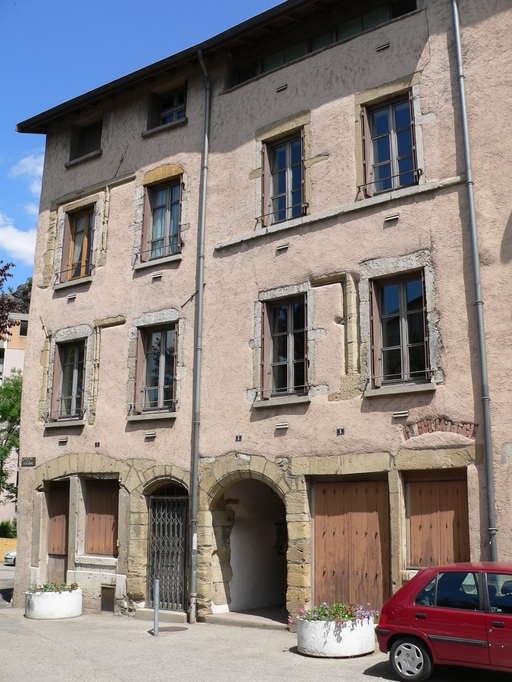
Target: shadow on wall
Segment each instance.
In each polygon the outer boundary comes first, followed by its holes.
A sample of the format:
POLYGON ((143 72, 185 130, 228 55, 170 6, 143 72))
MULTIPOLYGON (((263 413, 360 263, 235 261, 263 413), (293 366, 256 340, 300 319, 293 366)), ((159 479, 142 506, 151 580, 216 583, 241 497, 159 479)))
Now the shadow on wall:
POLYGON ((512 259, 512 212, 507 222, 503 236, 500 255, 502 263, 509 263, 512 259))

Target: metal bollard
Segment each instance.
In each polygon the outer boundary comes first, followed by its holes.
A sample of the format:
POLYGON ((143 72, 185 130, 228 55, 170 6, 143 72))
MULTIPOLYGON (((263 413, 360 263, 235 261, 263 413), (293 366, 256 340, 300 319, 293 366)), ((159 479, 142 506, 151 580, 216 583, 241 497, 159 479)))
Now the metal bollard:
POLYGON ((158 636, 159 618, 159 581, 160 580, 156 579, 154 585, 154 627, 153 632, 154 636, 158 636))

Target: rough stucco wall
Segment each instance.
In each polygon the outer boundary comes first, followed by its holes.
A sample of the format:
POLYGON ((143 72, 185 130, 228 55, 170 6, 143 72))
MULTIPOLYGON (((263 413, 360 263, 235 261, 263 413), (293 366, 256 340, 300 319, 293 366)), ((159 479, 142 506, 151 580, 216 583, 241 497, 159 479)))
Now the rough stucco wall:
MULTIPOLYGON (((404 445, 403 425, 441 416, 453 421, 482 424, 465 186, 461 183, 423 194, 415 194, 323 219, 227 248, 214 249, 220 241, 253 231, 260 211, 256 172, 260 163, 255 136, 258 128, 310 111, 309 152, 313 162, 308 171, 311 188, 310 214, 351 204, 355 200, 358 155, 354 116, 356 96, 395 80, 419 74, 419 103, 425 182, 444 181, 463 173, 463 164, 449 3, 427 2, 426 10, 329 49, 223 94, 219 83, 228 69, 216 58, 208 62, 214 79, 207 226, 204 316, 201 452, 205 462, 233 450, 236 435, 242 435, 243 453, 269 459, 318 457, 308 474, 325 474, 322 464, 339 457, 350 464, 350 473, 369 472, 381 456, 392 469, 404 445), (357 285, 363 261, 429 252, 434 272, 433 286, 444 380, 434 393, 362 399, 365 374, 354 377, 355 388, 333 401, 325 391, 305 405, 253 410, 247 396, 254 387, 255 305, 262 291, 295 285, 308 290, 315 314, 311 324, 327 333, 315 339, 311 373, 316 384, 335 394, 346 377, 344 330, 334 321, 341 311, 335 284, 312 288, 309 281, 334 273, 350 273, 357 285), (396 410, 408 410, 407 421, 392 418, 396 410), (400 219, 387 225, 383 218, 398 211, 400 219), (285 433, 274 430, 276 422, 289 422, 285 433), (378 53, 374 49, 387 41, 391 48, 378 53), (345 437, 336 437, 335 428, 345 427, 345 437), (286 241, 289 249, 276 253, 276 247, 286 241), (288 88, 276 94, 276 88, 286 82, 288 88)), ((199 70, 192 67, 178 76, 188 80, 187 125, 144 139, 149 86, 119 97, 104 110, 103 156, 63 171, 69 152, 69 118, 48 139, 37 246, 23 404, 22 456, 36 456, 38 466, 63 454, 97 452, 120 460, 151 458, 159 467, 173 463, 188 470, 190 454, 194 311, 195 273, 195 249, 205 86, 199 70), (102 331, 95 425, 69 431, 66 446, 57 445, 60 429, 45 433, 37 411, 44 375, 41 358, 45 345, 45 330, 57 330, 122 315, 127 323, 102 331), (155 441, 143 437, 154 422, 126 423, 129 331, 144 313, 175 308, 185 324, 180 408, 176 421, 159 423, 155 441), (92 283, 58 291, 43 286, 43 264, 52 264, 56 247, 50 219, 50 204, 67 193, 133 171, 136 180, 111 188, 105 262, 96 268, 92 283), (140 213, 141 186, 146 173, 168 162, 183 167, 187 180, 187 231, 182 261, 134 272, 132 265, 140 213), (162 279, 152 280, 153 271, 162 271, 162 279)), ((510 287, 509 265, 512 258, 512 207, 502 182, 512 171, 508 140, 495 131, 508 129, 507 107, 491 106, 503 86, 501 75, 511 71, 508 3, 503 0, 489 3, 460 0, 476 193, 488 344, 501 558, 512 558, 512 536, 508 528, 512 435, 509 429, 511 312, 502 304, 510 287)), ((468 468, 472 557, 476 560, 485 544, 485 478, 480 458, 468 468)), ((420 469, 429 458, 417 452, 442 453, 471 446, 475 441, 457 434, 436 432, 407 440, 409 462, 420 469)), ((20 508, 20 552, 30 547, 30 503, 24 498, 20 508)), ((22 494, 31 496, 31 473, 23 472, 22 494)), ((16 577, 20 586, 28 575, 27 564, 21 562, 16 577)), ((341 465, 329 474, 348 473, 341 465)))

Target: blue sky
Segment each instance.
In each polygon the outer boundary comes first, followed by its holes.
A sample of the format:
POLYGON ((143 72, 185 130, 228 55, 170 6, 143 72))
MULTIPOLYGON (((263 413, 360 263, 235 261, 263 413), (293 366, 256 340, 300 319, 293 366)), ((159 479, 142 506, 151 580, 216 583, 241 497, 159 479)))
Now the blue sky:
POLYGON ((16 124, 83 93, 198 43, 278 4, 278 0, 188 0, 184 3, 167 2, 145 3, 133 0, 89 0, 81 4, 73 0, 0 0, 0 84, 2 95, 0 110, 0 260, 15 262, 14 277, 6 283, 14 288, 32 275, 34 251, 45 140, 43 135, 20 134, 15 132, 16 124))

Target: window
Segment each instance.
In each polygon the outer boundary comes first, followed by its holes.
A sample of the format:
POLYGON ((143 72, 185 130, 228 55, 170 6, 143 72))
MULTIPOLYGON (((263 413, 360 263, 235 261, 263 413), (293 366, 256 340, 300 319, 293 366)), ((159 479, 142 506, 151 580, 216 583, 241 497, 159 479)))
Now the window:
POLYGON ((84 278, 91 275, 93 268, 92 257, 94 237, 95 213, 94 205, 73 213, 66 213, 65 217, 61 264, 60 281, 61 283, 84 278))
POLYGON ((306 207, 304 200, 304 174, 303 135, 302 130, 299 135, 264 146, 263 150, 264 156, 263 165, 264 171, 263 224, 282 222, 303 215, 306 207))
POLYGON ((363 146, 365 175, 365 192, 367 196, 386 191, 412 185, 418 183, 418 172, 415 154, 414 130, 411 101, 410 97, 389 103, 384 103, 372 108, 362 107, 363 146))
POLYGON ((450 572, 440 573, 417 595, 414 604, 424 606, 432 606, 468 610, 480 610, 480 593, 479 574, 472 572, 464 572, 450 572))
POLYGON ((83 398, 84 388, 85 350, 86 345, 85 338, 68 343, 58 343, 55 348, 54 377, 51 410, 51 420, 82 419, 84 411, 84 402, 83 398))
POLYGON ((266 305, 263 309, 263 375, 262 380, 263 392, 263 398, 268 399, 269 397, 307 393, 308 388, 307 383, 307 331, 305 298, 303 296, 266 305))
POLYGON ((86 531, 85 551, 89 554, 117 556, 118 507, 119 485, 117 480, 85 480, 86 531))
POLYGON ((28 321, 26 320, 22 320, 20 321, 20 325, 19 336, 22 337, 26 337, 28 333, 28 321))
POLYGON ((148 125, 148 129, 179 121, 185 119, 186 111, 186 87, 182 87, 162 94, 157 94, 153 95, 152 103, 148 125))
POLYGON ((148 411, 175 411, 176 355, 176 329, 174 325, 164 327, 139 330, 139 334, 137 354, 137 370, 134 411, 138 413, 148 411))
POLYGON ((426 381, 430 379, 426 314, 423 273, 416 273, 392 279, 376 280, 371 281, 372 349, 372 376, 374 388, 384 384, 403 382, 426 381))
MULTIPOLYGON (((310 35, 301 41, 290 44, 279 50, 266 53, 260 58, 239 66, 236 71, 236 83, 240 84, 259 75, 294 61, 306 55, 336 42, 347 39, 394 19, 416 10, 416 0, 398 0, 382 3, 368 12, 358 15, 338 25, 327 25, 320 35, 316 34, 310 35)), ((245 54, 242 50, 241 55, 245 54)))
POLYGON ((140 258, 142 262, 181 253, 180 215, 181 211, 181 178, 170 183, 147 188, 144 214, 143 237, 140 258))
POLYGON ((72 134, 70 157, 70 161, 77 159, 97 151, 101 151, 102 119, 90 125, 80 128, 74 130, 72 134))

